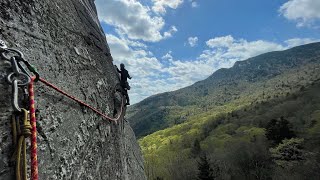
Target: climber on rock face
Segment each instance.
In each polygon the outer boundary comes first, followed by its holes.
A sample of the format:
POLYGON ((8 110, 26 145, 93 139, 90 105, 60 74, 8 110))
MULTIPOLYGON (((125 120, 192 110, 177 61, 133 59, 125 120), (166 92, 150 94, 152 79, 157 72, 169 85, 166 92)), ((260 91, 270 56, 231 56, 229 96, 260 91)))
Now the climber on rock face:
POLYGON ((120 66, 120 71, 117 67, 117 70, 120 74, 121 75, 120 82, 121 87, 124 89, 124 94, 126 97, 126 105, 130 105, 129 97, 127 91, 128 90, 130 90, 130 87, 128 81, 127 83, 127 78, 131 79, 132 77, 130 76, 123 63, 121 63, 120 66))

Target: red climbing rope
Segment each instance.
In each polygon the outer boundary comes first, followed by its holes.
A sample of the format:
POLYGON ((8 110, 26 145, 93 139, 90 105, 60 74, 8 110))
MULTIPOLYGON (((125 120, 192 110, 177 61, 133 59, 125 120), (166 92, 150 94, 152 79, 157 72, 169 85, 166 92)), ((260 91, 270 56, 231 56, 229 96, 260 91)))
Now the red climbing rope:
MULTIPOLYGON (((18 112, 24 111, 25 114, 23 127, 25 132, 21 135, 25 137, 30 135, 30 126, 28 122, 28 114, 27 110, 19 107, 18 100, 18 94, 19 86, 24 86, 28 84, 29 98, 30 113, 29 114, 30 118, 31 130, 31 178, 33 180, 38 180, 38 171, 37 148, 37 137, 36 118, 35 111, 34 88, 34 81, 40 80, 41 82, 74 101, 90 109, 104 118, 112 121, 117 122, 124 114, 124 99, 122 95, 121 104, 121 110, 117 118, 113 118, 106 115, 100 111, 87 104, 73 96, 70 95, 42 78, 39 78, 39 75, 36 69, 24 58, 23 53, 16 49, 8 48, 0 38, 0 60, 4 59, 11 62, 13 71, 7 77, 8 82, 12 84, 14 97, 13 100, 13 109, 18 112), (25 68, 21 65, 22 63, 26 66, 29 71, 37 76, 29 78, 30 75, 25 68), (14 54, 14 56, 10 56, 7 54, 14 54), (21 77, 25 78, 22 80, 18 79, 21 77)), ((20 147, 17 151, 21 151, 21 147, 22 145, 24 150, 23 157, 23 163, 26 164, 25 149, 25 140, 21 138, 19 140, 20 147)), ((13 116, 14 120, 12 123, 13 127, 14 144, 16 144, 17 136, 16 128, 17 128, 15 116, 13 116)), ((20 153, 18 153, 17 160, 17 178, 21 177, 20 176, 20 153)), ((25 177, 23 179, 27 179, 27 173, 23 173, 25 177)), ((25 172, 27 165, 24 165, 25 172)))
POLYGON ((35 78, 33 76, 29 84, 29 89, 28 87, 29 93, 30 112, 31 134, 31 179, 34 180, 38 180, 38 170, 37 151, 37 135, 36 124, 35 107, 34 94, 33 83, 35 78))
MULTIPOLYGON (((30 113, 31 133, 31 179, 34 180, 38 180, 38 170, 37 151, 37 136, 36 123, 35 108, 34 91, 34 87, 33 85, 35 77, 32 77, 28 88, 29 93, 30 113)), ((96 113, 107 119, 111 121, 118 121, 122 115, 123 111, 123 106, 124 102, 122 97, 122 101, 121 110, 117 118, 112 118, 104 114, 98 110, 89 105, 74 97, 65 92, 42 78, 40 78, 39 81, 52 88, 58 92, 77 102, 82 105, 92 110, 96 113)))
POLYGON ((124 106, 123 97, 122 99, 121 110, 117 118, 112 118, 106 115, 100 111, 93 107, 87 104, 73 96, 70 95, 49 82, 42 78, 39 78, 39 82, 40 81, 46 85, 52 88, 58 92, 66 96, 72 100, 77 102, 82 105, 90 109, 101 116, 111 121, 115 121, 115 122, 119 120, 123 112, 123 104, 124 106))

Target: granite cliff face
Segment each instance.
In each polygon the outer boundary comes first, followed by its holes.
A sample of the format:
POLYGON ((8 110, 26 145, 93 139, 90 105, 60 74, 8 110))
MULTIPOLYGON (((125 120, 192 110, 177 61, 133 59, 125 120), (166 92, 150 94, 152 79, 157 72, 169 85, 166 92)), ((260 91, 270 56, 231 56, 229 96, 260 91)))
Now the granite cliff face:
MULTIPOLYGON (((4 40, 8 46, 21 50, 25 55, 26 59, 36 66, 41 76, 61 88, 84 101, 112 116, 115 109, 119 111, 119 97, 115 93, 115 87, 118 82, 117 74, 114 70, 110 53, 104 34, 100 26, 93 0, 44 0, 40 1, 30 0, 1 0, 0 5, 0 39, 4 40)), ((37 116, 39 179, 136 179, 141 180, 145 179, 142 156, 133 132, 126 120, 121 120, 117 123, 112 123, 46 87, 40 83, 35 83, 36 107, 39 111, 37 116)), ((0 60, 0 180, 14 179, 14 168, 10 162, 13 151, 10 118, 12 111, 10 100, 11 94, 11 88, 5 79, 7 73, 12 70, 8 62, 0 60)))

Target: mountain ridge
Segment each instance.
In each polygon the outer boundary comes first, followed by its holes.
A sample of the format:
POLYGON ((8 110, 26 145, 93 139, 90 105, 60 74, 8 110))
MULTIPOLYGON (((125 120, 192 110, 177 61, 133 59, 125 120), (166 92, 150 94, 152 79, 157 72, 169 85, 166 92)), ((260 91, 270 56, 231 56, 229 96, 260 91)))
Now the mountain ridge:
MULTIPOLYGON (((175 125, 178 121, 173 119, 175 118, 167 117, 168 114, 175 114, 171 111, 179 111, 179 108, 194 106, 199 106, 202 108, 211 108, 233 100, 239 96, 243 91, 247 91, 249 85, 260 81, 266 81, 284 73, 301 65, 317 62, 320 51, 320 43, 313 43, 305 45, 299 46, 282 51, 276 51, 270 52, 253 57, 246 60, 236 62, 231 68, 224 68, 216 71, 206 79, 197 82, 189 86, 174 91, 162 93, 149 97, 138 103, 129 107, 127 116, 135 131, 138 137, 141 137, 161 129, 171 126, 173 121, 175 125), (232 94, 228 94, 229 88, 235 88, 237 93, 232 94), (153 123, 157 124, 156 127, 151 124, 153 123)), ((180 124, 183 120, 178 120, 180 124)))

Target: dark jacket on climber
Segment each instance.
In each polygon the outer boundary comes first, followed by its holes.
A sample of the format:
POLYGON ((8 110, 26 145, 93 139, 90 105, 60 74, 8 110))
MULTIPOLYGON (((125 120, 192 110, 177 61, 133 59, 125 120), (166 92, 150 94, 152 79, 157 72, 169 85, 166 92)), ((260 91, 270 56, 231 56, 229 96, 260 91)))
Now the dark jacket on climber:
POLYGON ((127 81, 128 77, 129 79, 133 78, 130 76, 123 63, 121 63, 120 66, 120 71, 117 67, 117 70, 120 74, 121 75, 120 82, 121 87, 124 89, 124 94, 126 97, 126 101, 127 99, 126 105, 130 105, 129 97, 127 91, 128 90, 130 90, 130 87, 127 81))

